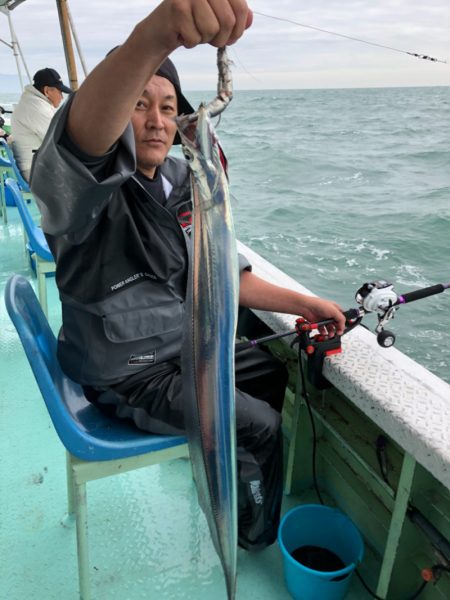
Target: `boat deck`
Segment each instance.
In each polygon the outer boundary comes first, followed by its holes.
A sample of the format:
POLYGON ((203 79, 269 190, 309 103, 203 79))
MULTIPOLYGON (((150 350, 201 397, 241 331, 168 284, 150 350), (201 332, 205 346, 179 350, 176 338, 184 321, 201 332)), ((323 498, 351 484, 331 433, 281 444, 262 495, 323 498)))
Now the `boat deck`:
MULTIPOLYGON (((227 598, 221 568, 210 538, 205 519, 199 507, 188 459, 178 459, 173 461, 88 483, 89 534, 92 596, 94 600, 131 600, 142 598, 205 600, 227 598)), ((36 599, 41 600, 77 600, 78 594, 75 524, 66 517, 67 500, 64 449, 57 437, 15 330, 8 316, 2 299, 0 307, 1 349, 0 374, 1 404, 0 435, 1 486, 0 490, 2 559, 1 564, 0 597, 10 600, 36 599)), ((262 552, 253 555, 239 549, 237 600, 289 600, 283 578, 281 552, 275 544, 262 552)), ((16 208, 8 207, 8 225, 0 224, 0 250, 1 260, 0 291, 2 298, 5 284, 12 273, 19 273, 30 279, 37 289, 24 249, 22 227, 16 208)), ((60 327, 60 308, 54 278, 47 281, 50 322, 55 331, 60 327)), ((371 598, 354 576, 348 600, 371 598)), ((283 512, 301 502, 317 502, 312 493, 301 498, 293 496, 285 497, 283 512)))

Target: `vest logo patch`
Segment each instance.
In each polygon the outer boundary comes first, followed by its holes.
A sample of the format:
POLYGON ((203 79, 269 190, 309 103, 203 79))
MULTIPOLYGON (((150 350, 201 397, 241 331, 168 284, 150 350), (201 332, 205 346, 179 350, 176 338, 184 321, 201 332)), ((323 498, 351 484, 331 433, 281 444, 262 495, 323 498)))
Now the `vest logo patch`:
POLYGON ((146 272, 140 272, 134 274, 119 282, 115 283, 110 286, 111 291, 114 291, 123 287, 139 279, 145 278, 155 280, 158 278, 153 274, 146 272))
POLYGON ((152 351, 144 354, 131 354, 128 361, 128 365, 136 365, 151 364, 155 363, 156 359, 156 352, 152 351))

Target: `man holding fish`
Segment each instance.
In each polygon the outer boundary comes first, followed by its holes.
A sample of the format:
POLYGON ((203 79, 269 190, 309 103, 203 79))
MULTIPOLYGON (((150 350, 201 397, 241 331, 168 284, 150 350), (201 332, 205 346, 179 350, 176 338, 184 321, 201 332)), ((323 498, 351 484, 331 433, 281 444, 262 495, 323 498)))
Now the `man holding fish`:
MULTIPOLYGON (((55 118, 33 165, 31 183, 42 213, 42 225, 57 265, 56 278, 62 304, 63 325, 59 334, 58 355, 64 372, 82 385, 89 400, 119 418, 132 418, 138 427, 154 433, 179 433, 185 430, 180 356, 183 317, 190 252, 190 230, 191 200, 188 168, 185 161, 168 156, 172 143, 179 143, 176 116, 195 112, 182 93, 177 71, 168 57, 178 47, 192 48, 203 43, 219 48, 235 43, 252 23, 252 13, 244 0, 164 0, 143 20, 137 24, 127 40, 100 63, 55 118)), ((281 411, 287 377, 284 367, 264 351, 257 349, 236 356, 236 417, 238 460, 239 545, 249 550, 260 550, 275 541, 279 520, 282 488, 281 411)), ((301 315, 310 321, 333 319, 329 332, 342 334, 346 320, 336 303, 275 286, 257 277, 244 257, 239 256, 239 304, 243 307, 301 315)))

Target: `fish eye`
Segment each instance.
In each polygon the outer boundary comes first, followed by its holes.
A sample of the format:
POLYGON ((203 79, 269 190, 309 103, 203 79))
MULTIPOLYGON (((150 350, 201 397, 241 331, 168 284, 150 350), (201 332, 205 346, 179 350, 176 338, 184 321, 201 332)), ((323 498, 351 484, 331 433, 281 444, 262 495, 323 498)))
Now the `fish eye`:
POLYGON ((192 152, 188 149, 187 148, 183 148, 183 153, 185 158, 188 162, 192 162, 194 157, 192 152))

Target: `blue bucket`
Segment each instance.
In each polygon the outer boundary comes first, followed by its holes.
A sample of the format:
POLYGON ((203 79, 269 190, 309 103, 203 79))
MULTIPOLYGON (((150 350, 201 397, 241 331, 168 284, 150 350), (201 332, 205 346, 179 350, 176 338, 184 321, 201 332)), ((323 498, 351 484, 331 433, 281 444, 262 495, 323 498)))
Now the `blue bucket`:
POLYGON ((278 533, 278 542, 282 552, 285 582, 290 593, 294 600, 342 600, 347 592, 353 572, 362 559, 364 551, 363 539, 359 531, 352 521, 343 513, 336 509, 321 505, 311 504, 296 507, 287 512, 282 519, 278 533), (313 546, 323 548, 336 554, 346 566, 338 571, 321 571, 310 568, 297 561, 292 555, 295 550, 304 546, 313 546))

